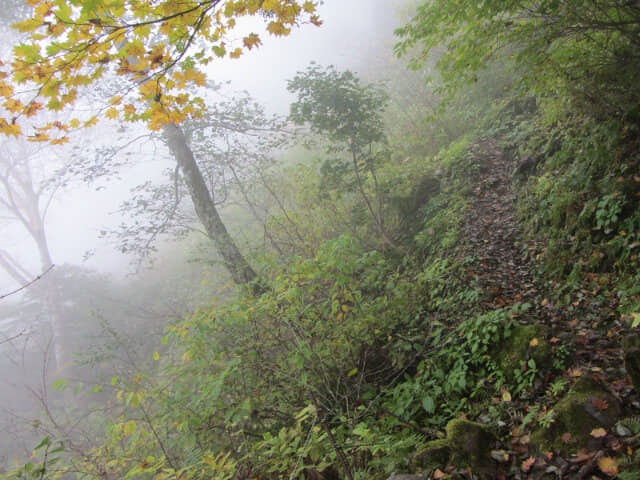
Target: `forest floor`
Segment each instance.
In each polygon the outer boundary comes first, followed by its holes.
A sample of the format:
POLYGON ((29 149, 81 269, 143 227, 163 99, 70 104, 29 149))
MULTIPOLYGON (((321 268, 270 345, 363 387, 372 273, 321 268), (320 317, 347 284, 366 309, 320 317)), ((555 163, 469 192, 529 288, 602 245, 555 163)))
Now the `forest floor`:
POLYGON ((622 337, 625 331, 624 326, 615 320, 617 300, 613 295, 604 295, 594 278, 585 278, 584 285, 569 292, 570 301, 554 301, 554 290, 561 286, 546 280, 536 260, 543 246, 534 240, 525 239, 517 215, 518 177, 514 176, 515 164, 493 140, 483 140, 474 146, 472 153, 479 162, 479 171, 463 231, 467 243, 463 253, 475 260, 470 273, 483 295, 481 299, 483 310, 488 311, 507 306, 526 303, 531 305, 524 319, 529 324, 544 327, 546 339, 554 350, 561 345, 568 353, 563 372, 540 371, 531 394, 511 400, 513 412, 520 412, 506 428, 509 432, 501 447, 511 454, 498 471, 497 478, 538 478, 591 479, 615 477, 618 471, 614 458, 624 454, 632 455, 637 438, 631 437, 631 432, 615 423, 620 418, 638 415, 640 404, 623 367, 622 337), (559 399, 549 394, 549 383, 564 378, 569 386, 581 378, 594 380, 603 390, 602 398, 614 399, 617 419, 605 419, 609 403, 596 396, 589 420, 600 419, 604 430, 591 430, 588 443, 581 442, 567 433, 562 434, 561 440, 567 447, 564 454, 540 451, 529 444, 532 432, 541 427, 536 420, 523 428, 522 419, 533 405, 541 406, 539 420, 552 410, 559 399))

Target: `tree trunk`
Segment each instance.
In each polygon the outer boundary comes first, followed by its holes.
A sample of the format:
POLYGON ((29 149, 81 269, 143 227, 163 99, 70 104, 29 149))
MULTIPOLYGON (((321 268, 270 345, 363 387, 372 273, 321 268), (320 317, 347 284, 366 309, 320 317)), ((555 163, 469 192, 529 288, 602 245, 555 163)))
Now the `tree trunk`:
POLYGON ((184 175, 196 213, 198 217, 222 258, 225 266, 230 273, 235 283, 241 285, 249 283, 257 279, 257 275, 238 249, 221 219, 214 203, 212 195, 207 186, 181 128, 174 124, 169 124, 164 127, 164 134, 170 150, 184 175))

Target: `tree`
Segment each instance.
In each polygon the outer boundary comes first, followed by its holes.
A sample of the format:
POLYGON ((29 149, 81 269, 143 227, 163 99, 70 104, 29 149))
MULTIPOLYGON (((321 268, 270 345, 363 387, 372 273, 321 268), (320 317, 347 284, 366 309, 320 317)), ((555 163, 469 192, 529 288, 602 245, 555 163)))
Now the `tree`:
POLYGON ((422 2, 410 23, 396 31, 403 38, 396 48, 397 54, 413 56, 413 66, 419 69, 433 54, 439 54, 437 64, 447 90, 451 93, 456 92, 462 84, 475 81, 478 71, 488 67, 491 62, 504 59, 512 65, 526 88, 547 98, 551 92, 574 101, 590 114, 630 118, 640 122, 640 87, 636 81, 640 68, 640 3, 632 1, 604 0, 566 0, 552 1, 484 2, 444 0, 435 2, 422 2))
MULTIPOLYGON (((219 0, 151 3, 129 0, 119 3, 57 0, 53 1, 31 0, 34 10, 33 17, 15 26, 28 35, 27 40, 16 47, 10 66, 14 83, 37 89, 36 99, 16 91, 8 79, 8 71, 0 81, 0 94, 7 99, 4 105, 9 115, 0 120, 0 131, 12 135, 21 135, 20 116, 33 116, 44 109, 59 111, 77 102, 82 91, 108 74, 124 77, 128 84, 109 99, 102 112, 107 119, 122 118, 126 121, 142 121, 152 130, 162 130, 170 150, 181 171, 200 221, 217 248, 235 282, 243 285, 256 279, 256 274, 234 243, 220 217, 186 137, 179 124, 188 118, 198 118, 208 110, 204 100, 193 92, 193 87, 206 85, 206 76, 199 68, 206 67, 215 57, 235 57, 261 44, 259 34, 251 33, 242 39, 242 47, 233 48, 229 36, 239 17, 261 15, 267 21, 266 30, 276 36, 288 35, 292 27, 304 21, 319 25, 314 1, 276 0, 219 0)), ((58 144, 68 141, 66 134, 70 129, 95 124, 99 118, 95 115, 87 119, 72 118, 69 122, 55 121, 39 127, 28 139, 58 144)))
MULTIPOLYGON (((350 71, 339 72, 332 66, 325 69, 318 65, 312 64, 306 72, 300 73, 287 83, 289 91, 297 94, 297 101, 292 104, 290 117, 293 122, 300 125, 309 125, 312 133, 320 135, 329 140, 329 145, 326 150, 330 154, 346 154, 354 177, 352 184, 345 187, 359 191, 377 230, 386 244, 396 251, 400 251, 384 226, 383 201, 376 173, 376 164, 386 155, 385 146, 387 141, 382 118, 382 113, 388 101, 388 95, 382 89, 373 85, 361 85, 359 79, 350 71), (366 179, 362 176, 369 176, 374 186, 374 196, 369 195, 365 188, 366 179)), ((348 168, 342 158, 326 161, 323 168, 326 177, 343 178, 348 168)))
MULTIPOLYGON (((147 181, 133 188, 131 197, 121 204, 120 211, 128 218, 116 229, 102 232, 107 236, 115 238, 121 251, 138 255, 141 261, 154 251, 159 237, 165 235, 182 238, 195 231, 209 238, 221 254, 223 263, 237 284, 245 284, 257 277, 235 245, 219 215, 218 208, 234 195, 242 195, 257 221, 263 221, 247 190, 248 177, 258 170, 264 170, 274 163, 269 153, 283 144, 287 137, 282 120, 267 116, 259 105, 246 93, 229 98, 215 86, 202 92, 210 106, 209 111, 200 118, 186 121, 175 133, 178 137, 177 142, 164 132, 161 140, 168 146, 167 152, 176 160, 181 159, 174 168, 166 169, 164 178, 159 181, 147 181), (188 154, 191 159, 187 162, 183 161, 188 154)), ((132 152, 126 150, 130 145, 119 147, 99 148, 98 153, 107 168, 115 156, 121 158, 132 152)), ((162 157, 162 148, 154 148, 154 157, 162 157)), ((135 155, 128 163, 137 161, 135 155)))
MULTIPOLYGON (((49 158, 49 168, 42 164, 42 158, 51 154, 46 151, 49 147, 31 144, 23 140, 6 140, 0 144, 0 205, 5 222, 5 228, 18 225, 21 231, 30 237, 38 253, 39 262, 35 264, 19 258, 16 252, 11 252, 11 247, 4 244, 0 250, 0 267, 19 285, 29 285, 37 275, 50 270, 54 265, 49 247, 45 224, 48 212, 54 197, 64 183, 64 177, 53 175, 50 166, 56 162, 49 158)), ((62 337, 59 300, 54 292, 43 291, 39 301, 46 312, 53 334, 54 353, 57 367, 61 368, 64 362, 65 354, 61 341, 62 337)))

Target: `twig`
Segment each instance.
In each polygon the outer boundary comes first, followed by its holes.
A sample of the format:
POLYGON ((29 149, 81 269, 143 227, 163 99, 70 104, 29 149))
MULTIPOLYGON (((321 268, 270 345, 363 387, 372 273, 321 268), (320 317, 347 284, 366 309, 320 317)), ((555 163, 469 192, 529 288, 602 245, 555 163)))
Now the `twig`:
POLYGON ((52 264, 42 273, 29 282, 22 286, 17 289, 7 293, 0 296, 0 300, 2 300, 23 290, 27 288, 39 280, 56 266, 52 264))
POLYGON ((316 408, 320 422, 327 435, 348 480, 354 480, 353 476, 345 457, 343 452, 340 446, 338 445, 331 429, 327 423, 325 418, 324 413, 320 408, 315 395, 313 391, 309 391, 311 398, 313 403, 316 408))

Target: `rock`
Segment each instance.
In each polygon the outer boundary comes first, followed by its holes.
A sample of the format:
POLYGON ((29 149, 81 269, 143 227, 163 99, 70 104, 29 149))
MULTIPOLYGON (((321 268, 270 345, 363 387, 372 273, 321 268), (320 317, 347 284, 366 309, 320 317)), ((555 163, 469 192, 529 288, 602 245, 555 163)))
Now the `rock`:
POLYGON ((452 465, 460 469, 469 469, 476 477, 490 479, 495 478, 497 464, 496 461, 506 461, 504 455, 508 456, 507 452, 496 454, 500 457, 494 461, 492 453, 501 451, 493 450, 496 440, 492 433, 483 424, 461 419, 453 419, 446 425, 446 438, 429 442, 413 456, 412 463, 413 468, 417 470, 431 468, 438 466, 452 465))
POLYGON ((618 423, 616 425, 614 430, 617 436, 624 437, 632 436, 633 432, 629 428, 622 424, 618 423))
POLYGON ((625 368, 630 378, 636 391, 640 391, 640 335, 636 334, 630 334, 625 337, 623 341, 624 361, 625 368))
POLYGON ((435 466, 446 465, 449 461, 451 454, 451 450, 447 439, 440 439, 438 440, 430 441, 420 450, 413 455, 412 464, 416 469, 424 469, 435 466))
POLYGON ((513 328, 508 337, 503 342, 500 349, 492 356, 505 376, 509 381, 513 380, 515 375, 514 371, 519 370, 522 364, 527 362, 529 359, 533 359, 538 369, 546 369, 551 367, 552 359, 552 351, 551 346, 545 339, 549 330, 541 325, 518 325, 513 328))
POLYGON ((541 451, 560 451, 564 456, 581 448, 595 450, 602 447, 605 438, 596 438, 591 435, 591 431, 597 428, 604 428, 608 430, 614 425, 620 413, 620 408, 616 399, 594 380, 588 377, 584 377, 579 379, 572 388, 552 409, 555 415, 554 419, 546 429, 543 425, 531 434, 531 445, 541 451), (570 433, 572 441, 568 443, 563 442, 562 438, 566 433, 570 433))
POLYGON ((452 454, 450 461, 454 466, 462 468, 469 468, 475 473, 486 475, 495 472, 495 465, 490 456, 490 452, 495 442, 495 438, 484 425, 466 420, 460 419, 453 419, 446 425, 447 438, 452 454))

